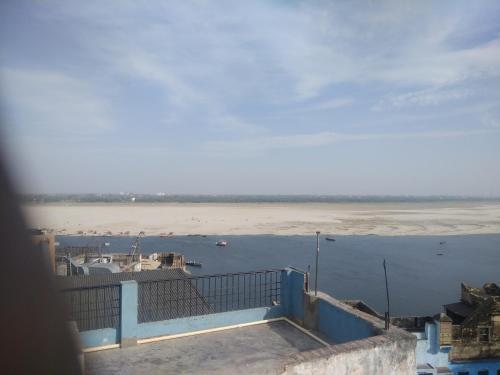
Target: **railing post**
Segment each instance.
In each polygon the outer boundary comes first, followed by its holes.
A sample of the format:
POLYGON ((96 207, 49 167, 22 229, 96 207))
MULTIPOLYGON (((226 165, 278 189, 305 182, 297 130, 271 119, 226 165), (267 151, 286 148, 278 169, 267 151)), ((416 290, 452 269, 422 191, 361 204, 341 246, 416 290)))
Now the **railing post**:
POLYGON ((281 275, 280 286, 281 287, 280 296, 281 303, 283 310, 283 312, 285 316, 289 316, 290 312, 290 306, 291 302, 290 295, 291 295, 290 290, 290 269, 285 269, 281 271, 281 275))
POLYGON ((138 304, 138 283, 134 280, 129 280, 127 281, 121 281, 120 294, 120 343, 121 347, 137 345, 138 304))
POLYGON ((306 274, 287 267, 281 274, 281 303, 283 307, 283 311, 285 315, 297 321, 303 321, 304 317, 304 294, 306 290, 305 288, 306 274))

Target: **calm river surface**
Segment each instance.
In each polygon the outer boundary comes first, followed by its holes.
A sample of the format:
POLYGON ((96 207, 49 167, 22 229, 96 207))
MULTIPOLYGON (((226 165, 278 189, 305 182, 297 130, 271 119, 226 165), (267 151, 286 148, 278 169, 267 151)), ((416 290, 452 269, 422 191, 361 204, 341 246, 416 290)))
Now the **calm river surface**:
MULTIPOLYGON (((392 315, 431 315, 441 311, 442 305, 458 301, 460 294, 460 283, 465 282, 480 287, 486 282, 500 283, 500 234, 486 235, 444 236, 400 236, 396 237, 374 236, 337 236, 335 242, 325 241, 324 237, 320 237, 319 289, 339 299, 362 299, 380 312, 385 311, 385 289, 382 263, 384 258, 387 262, 392 315)), ((142 253, 173 251, 183 253, 187 260, 196 260, 203 264, 203 268, 189 268, 193 274, 209 274, 279 268, 289 265, 306 270, 311 265, 313 287, 316 244, 315 236, 292 236, 249 235, 245 236, 206 236, 145 237, 140 240, 142 253), (215 246, 215 242, 221 239, 228 240, 229 246, 222 248, 215 246)), ((96 246, 109 242, 104 252, 128 252, 134 237, 57 236, 60 246, 96 246)))

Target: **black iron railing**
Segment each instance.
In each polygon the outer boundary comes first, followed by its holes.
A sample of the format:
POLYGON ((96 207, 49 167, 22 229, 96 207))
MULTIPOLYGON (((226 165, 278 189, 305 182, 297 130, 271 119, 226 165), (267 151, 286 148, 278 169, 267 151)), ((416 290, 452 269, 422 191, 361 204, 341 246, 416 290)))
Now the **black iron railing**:
POLYGON ((140 323, 215 313, 276 305, 280 304, 281 270, 267 270, 261 271, 190 277, 168 280, 162 280, 143 282, 139 282, 138 321, 140 323))
POLYGON ((68 289, 61 291, 63 297, 69 310, 70 320, 76 321, 79 331, 91 330, 105 328, 118 328, 120 319, 120 285, 110 285, 108 286, 103 286, 86 288, 68 289))

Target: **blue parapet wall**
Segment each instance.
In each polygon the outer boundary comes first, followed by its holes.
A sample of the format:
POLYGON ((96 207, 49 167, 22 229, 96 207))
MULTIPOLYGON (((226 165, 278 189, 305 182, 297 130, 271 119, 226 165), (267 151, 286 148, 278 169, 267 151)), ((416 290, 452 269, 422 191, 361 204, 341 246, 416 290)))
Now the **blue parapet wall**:
MULTIPOLYGON (((282 306, 274 306, 234 311, 175 319, 138 324, 134 329, 136 333, 135 339, 141 339, 187 333, 212 329, 235 325, 255 322, 284 316, 282 306)), ((120 344, 122 338, 119 330, 109 328, 103 329, 79 332, 83 349, 93 348, 115 344, 120 344)), ((129 329, 132 328, 129 321, 129 329)))
POLYGON ((137 330, 139 339, 143 339, 158 336, 164 336, 180 334, 224 327, 255 322, 270 319, 281 317, 283 316, 283 310, 281 306, 275 306, 233 311, 220 313, 167 320, 155 322, 151 322, 139 324, 137 330))
MULTIPOLYGON (((241 324, 276 318, 285 316, 284 308, 282 304, 274 306, 240 310, 175 319, 138 324, 138 285, 135 280, 121 282, 120 289, 120 308, 119 327, 115 329, 110 328, 84 331, 80 332, 81 342, 84 349, 94 348, 116 344, 123 346, 135 345, 138 339, 143 339, 161 336, 180 334, 241 324)), ((292 303, 293 309, 298 309, 297 299, 303 297, 297 293, 291 293, 290 288, 296 285, 300 285, 300 277, 293 275, 289 278, 291 282, 282 284, 280 294, 286 294, 293 298, 292 303), (284 290, 284 285, 288 285, 288 289, 284 290)), ((300 288, 300 294, 304 294, 300 288)))
MULTIPOLYGON (((281 272, 280 305, 239 310, 145 323, 138 324, 137 308, 138 304, 138 286, 136 281, 126 281, 121 283, 120 292, 120 327, 116 329, 102 329, 90 331, 85 331, 80 333, 83 348, 88 348, 118 344, 122 346, 135 345, 138 340, 162 336, 168 336, 231 326, 282 317, 286 317, 299 323, 304 322, 306 305, 306 273, 288 268, 281 272)), ((374 329, 372 324, 358 315, 336 300, 321 293, 314 301, 316 313, 313 327, 332 339, 336 344, 366 338, 374 335, 374 329)), ((307 298, 308 307, 310 302, 307 298)))
MULTIPOLYGON (((373 323, 356 314, 351 308, 330 297, 320 293, 318 297, 313 297, 309 294, 313 300, 307 299, 308 303, 314 304, 315 314, 313 318, 314 322, 309 322, 310 328, 318 330, 334 341, 339 344, 355 340, 364 339, 373 336, 375 333, 373 323)), ((306 273, 288 268, 282 271, 282 303, 285 315, 289 318, 301 323, 304 322, 306 306, 306 273)))
POLYGON ((119 330, 111 328, 107 328, 103 329, 100 329, 80 332, 80 336, 81 344, 84 349, 111 345, 119 343, 119 330))
POLYGON ((282 271, 281 282, 281 302, 285 316, 293 320, 301 322, 304 320, 304 303, 305 281, 305 274, 290 268, 287 268, 282 271))
POLYGON ((319 331, 326 335, 336 343, 339 344, 355 340, 364 339, 372 336, 375 334, 373 324, 339 305, 334 304, 319 297, 316 301, 318 314, 317 316, 318 322, 318 327, 319 331))

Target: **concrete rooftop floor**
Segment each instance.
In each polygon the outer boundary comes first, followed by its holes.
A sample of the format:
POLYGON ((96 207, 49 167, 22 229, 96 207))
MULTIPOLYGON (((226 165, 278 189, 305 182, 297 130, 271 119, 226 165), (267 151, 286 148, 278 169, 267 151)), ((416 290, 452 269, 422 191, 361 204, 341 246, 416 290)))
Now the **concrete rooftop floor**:
POLYGON ((275 321, 275 322, 186 337, 167 340, 120 349, 107 350, 85 354, 85 369, 88 374, 222 374, 249 374, 278 373, 283 371, 286 361, 290 355, 301 352, 319 348, 324 346, 285 321, 275 321))

